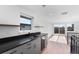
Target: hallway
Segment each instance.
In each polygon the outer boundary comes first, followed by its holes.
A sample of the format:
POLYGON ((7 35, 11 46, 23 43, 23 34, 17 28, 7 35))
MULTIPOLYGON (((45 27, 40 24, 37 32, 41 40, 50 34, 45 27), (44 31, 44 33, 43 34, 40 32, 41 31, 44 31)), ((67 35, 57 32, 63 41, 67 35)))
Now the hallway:
POLYGON ((53 37, 48 40, 51 41, 52 41, 60 43, 67 44, 66 38, 65 35, 61 34, 57 34, 53 36, 51 36, 53 37))
POLYGON ((43 54, 69 54, 70 52, 70 48, 67 44, 67 43, 66 39, 64 35, 55 35, 50 39, 49 39, 47 47, 44 51, 43 54))

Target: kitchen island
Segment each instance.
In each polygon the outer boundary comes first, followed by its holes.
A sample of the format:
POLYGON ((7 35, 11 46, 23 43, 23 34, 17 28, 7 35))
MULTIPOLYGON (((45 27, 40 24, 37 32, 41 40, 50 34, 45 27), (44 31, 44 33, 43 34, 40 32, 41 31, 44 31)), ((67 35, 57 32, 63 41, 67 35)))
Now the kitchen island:
POLYGON ((3 38, 0 39, 0 53, 3 54, 37 54, 41 53, 41 33, 40 32, 36 32, 37 33, 22 34, 24 35, 15 36, 11 37, 3 38))

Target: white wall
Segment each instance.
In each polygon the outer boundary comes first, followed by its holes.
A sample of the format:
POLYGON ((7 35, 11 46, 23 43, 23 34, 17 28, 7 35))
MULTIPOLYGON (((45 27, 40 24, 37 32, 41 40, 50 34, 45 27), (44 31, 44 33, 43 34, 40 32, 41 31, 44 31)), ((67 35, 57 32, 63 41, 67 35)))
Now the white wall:
POLYGON ((39 31, 43 33, 47 33, 49 38, 52 34, 52 23, 50 23, 46 20, 48 20, 46 16, 42 15, 42 12, 40 11, 37 12, 36 10, 36 13, 32 12, 33 11, 26 9, 28 8, 24 9, 22 8, 21 12, 23 12, 28 15, 30 15, 34 17, 32 25, 32 32, 38 32, 39 31), (33 27, 36 26, 42 26, 44 27, 37 28, 33 27))
MULTIPOLYGON (((79 33, 79 22, 78 20, 77 22, 75 17, 74 22, 72 18, 71 19, 69 18, 71 20, 73 21, 71 21, 67 22, 69 21, 65 22, 67 21, 62 21, 58 22, 58 21, 53 23, 53 25, 56 24, 64 24, 65 26, 65 34, 67 37, 67 32, 74 32, 79 33), (74 24, 74 31, 67 31, 67 24, 74 24)), ((65 20, 65 19, 66 18, 62 19, 65 20)), ((54 30, 54 27, 53 28, 54 30)), ((53 33, 54 35, 54 32, 53 33)))
POLYGON ((75 32, 79 33, 79 21, 74 23, 75 24, 74 26, 75 30, 74 28, 75 32))
POLYGON ((53 33, 53 29, 52 24, 48 23, 47 23, 43 25, 45 26, 44 27, 40 29, 42 33, 47 33, 49 38, 52 34, 53 33))
MULTIPOLYGON (((2 6, 1 4, 0 9, 0 24, 8 24, 19 25, 19 18, 21 13, 24 13, 25 15, 29 15, 33 17, 34 17, 32 21, 33 21, 32 24, 32 28, 31 32, 38 32, 39 31, 43 33, 48 33, 48 36, 52 36, 50 35, 54 34, 54 29, 53 24, 58 23, 67 23, 65 24, 70 23, 74 23, 75 25, 75 32, 79 32, 79 28, 78 28, 79 26, 78 21, 79 23, 78 18, 79 20, 78 13, 76 12, 78 14, 73 15, 75 14, 72 15, 73 11, 69 13, 71 13, 72 14, 64 15, 59 14, 57 15, 56 13, 56 16, 52 16, 50 19, 49 15, 45 16, 46 15, 42 13, 44 12, 45 13, 43 9, 43 12, 39 11, 36 11, 36 13, 34 12, 30 9, 17 6, 2 6), (44 26, 40 28, 35 28, 34 26, 44 26)), ((17 35, 25 33, 29 32, 28 31, 20 32, 20 28, 18 27, 13 27, 7 26, 9 27, 1 26, 0 27, 0 37, 4 37, 8 36, 17 35)))
POLYGON ((1 5, 0 8, 0 24, 8 24, 19 25, 19 9, 15 6, 11 6, 1 5))
MULTIPOLYGON (((3 5, 5 6, 1 5, 0 8, 0 24, 6 24, 15 25, 19 25, 19 9, 15 6, 7 6, 3 5)), ((8 36, 17 35, 19 31, 19 27, 16 27, 12 26, 14 27, 10 26, 0 26, 0 38, 7 37, 8 36)))
MULTIPOLYGON (((43 33, 48 33, 50 37, 51 33, 51 29, 48 28, 51 28, 52 25, 51 24, 47 24, 44 20, 44 17, 40 15, 42 14, 35 13, 27 9, 16 6, 0 6, 0 24, 6 24, 19 25, 20 23, 19 24, 20 13, 24 13, 25 15, 29 15, 33 17, 34 17, 32 21, 33 21, 32 24, 32 30, 30 32, 38 32, 39 31, 43 33), (45 26, 41 28, 36 28, 33 26, 45 26)), ((18 35, 26 33, 28 33, 29 31, 20 32, 20 28, 19 27, 5 26, 0 26, 0 38, 12 36, 18 35)))

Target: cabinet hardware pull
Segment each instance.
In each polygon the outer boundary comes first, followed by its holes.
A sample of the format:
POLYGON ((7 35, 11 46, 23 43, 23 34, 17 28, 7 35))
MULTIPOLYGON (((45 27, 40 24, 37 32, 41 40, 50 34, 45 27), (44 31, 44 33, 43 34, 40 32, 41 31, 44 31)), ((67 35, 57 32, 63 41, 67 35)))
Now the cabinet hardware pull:
POLYGON ((31 45, 31 43, 26 44, 29 45, 31 45))
POLYGON ((23 52, 20 53, 23 54, 23 52))
POLYGON ((32 48, 30 47, 26 48, 28 49, 32 48))
POLYGON ((36 48, 36 44, 34 44, 34 48, 36 48))
POLYGON ((10 53, 11 54, 12 54, 18 51, 16 50, 10 53))

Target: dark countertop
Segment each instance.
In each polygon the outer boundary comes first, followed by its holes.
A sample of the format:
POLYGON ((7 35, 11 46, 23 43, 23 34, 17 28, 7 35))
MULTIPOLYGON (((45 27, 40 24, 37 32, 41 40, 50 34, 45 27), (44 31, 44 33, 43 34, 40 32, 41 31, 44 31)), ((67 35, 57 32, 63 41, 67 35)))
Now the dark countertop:
POLYGON ((49 35, 47 33, 41 33, 41 36, 49 35))
POLYGON ((32 41, 36 39, 40 34, 39 32, 37 33, 33 33, 21 35, 12 37, 2 38, 0 40, 0 54, 7 51, 17 47, 24 44, 32 41))

